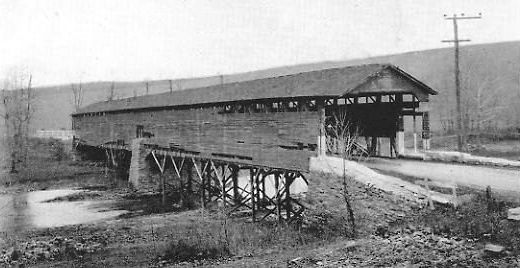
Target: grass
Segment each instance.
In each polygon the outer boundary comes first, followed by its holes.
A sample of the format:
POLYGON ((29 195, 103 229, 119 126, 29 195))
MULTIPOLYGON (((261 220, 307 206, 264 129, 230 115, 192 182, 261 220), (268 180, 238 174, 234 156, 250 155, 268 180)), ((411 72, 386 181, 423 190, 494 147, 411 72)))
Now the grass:
MULTIPOLYGON (((390 232, 394 235, 400 230, 406 237, 406 232, 401 230, 414 226, 414 230, 429 230, 439 237, 457 237, 467 239, 475 244, 491 242, 505 246, 513 254, 520 254, 520 223, 507 221, 506 216, 507 208, 519 205, 500 201, 500 197, 493 194, 488 198, 481 192, 472 194, 472 200, 456 208, 438 204, 435 210, 423 209, 419 205, 405 201, 352 180, 348 181, 348 191, 352 198, 358 229, 358 236, 353 238, 344 202, 342 197, 341 178, 325 174, 310 173, 309 179, 311 183, 310 194, 303 200, 308 208, 305 213, 305 218, 300 225, 289 225, 270 222, 251 224, 239 219, 229 219, 222 213, 216 214, 188 226, 179 227, 179 236, 169 242, 167 247, 160 255, 162 260, 167 260, 174 263, 191 260, 217 262, 223 259, 231 259, 241 256, 260 256, 279 253, 277 257, 288 260, 297 256, 312 257, 314 253, 309 253, 309 249, 315 250, 342 241, 368 241, 368 245, 358 250, 354 249, 356 257, 373 258, 373 264, 377 264, 379 252, 370 247, 376 247, 380 240, 372 241, 370 237, 390 232), (295 251, 296 247, 300 252, 295 251)), ((420 245, 411 252, 391 253, 392 245, 387 245, 384 253, 388 258, 398 260, 410 254, 420 254, 420 245)))
MULTIPOLYGON (((315 220, 318 222, 313 223, 318 233, 322 233, 321 237, 327 238, 330 236, 334 237, 341 236, 348 238, 352 238, 352 233, 350 229, 345 201, 343 200, 342 178, 334 175, 326 174, 311 173, 308 179, 311 183, 309 186, 309 192, 304 201, 309 209, 307 215, 308 220, 315 220)), ((418 204, 408 202, 397 197, 372 187, 363 184, 352 179, 348 179, 347 184, 347 191, 351 198, 357 227, 356 232, 361 236, 373 234, 380 224, 384 224, 398 220, 413 208, 418 206, 418 204)))
POLYGON ((176 262, 180 262, 211 259, 217 259, 227 257, 231 255, 230 249, 225 242, 206 237, 202 238, 194 239, 191 236, 187 239, 182 239, 170 242, 162 257, 164 259, 176 262))
POLYGON ((520 253, 520 222, 507 220, 507 208, 519 206, 520 204, 502 201, 491 193, 484 193, 474 194, 471 200, 456 208, 445 206, 444 207, 438 206, 437 210, 424 212, 417 220, 422 224, 431 228, 434 233, 455 236, 464 237, 479 241, 497 243, 504 246, 518 254, 520 253))
POLYGON ((282 223, 273 222, 253 223, 244 222, 244 219, 230 219, 224 213, 218 212, 187 225, 177 225, 175 233, 172 240, 167 243, 166 247, 159 255, 160 259, 170 261, 176 263, 178 262, 200 260, 219 259, 235 256, 252 256, 264 252, 281 251, 305 245, 317 241, 316 237, 312 235, 306 230, 282 223))
MULTIPOLYGON (((435 211, 421 209, 419 205, 357 182, 349 177, 347 191, 352 200, 357 226, 357 236, 353 237, 343 197, 342 177, 327 174, 311 173, 306 177, 310 182, 308 194, 301 201, 307 206, 304 219, 293 225, 275 222, 250 223, 243 218, 229 218, 224 210, 209 211, 193 210, 180 210, 173 213, 165 213, 158 210, 149 213, 162 213, 158 215, 139 214, 111 223, 100 223, 93 226, 69 227, 34 232, 26 237, 27 241, 40 240, 46 241, 59 236, 95 242, 100 235, 107 244, 94 253, 88 253, 80 257, 47 263, 51 266, 66 267, 88 265, 96 267, 108 266, 113 267, 143 266, 158 265, 162 262, 178 265, 186 261, 188 265, 217 265, 223 262, 236 263, 235 267, 243 267, 243 262, 257 261, 267 266, 287 266, 287 261, 301 256, 305 259, 322 258, 315 255, 330 251, 331 245, 337 245, 354 240, 367 244, 359 249, 352 248, 345 252, 334 252, 340 256, 350 258, 353 253, 358 260, 372 259, 374 265, 384 263, 378 255, 385 254, 396 259, 404 258, 409 255, 392 252, 393 245, 388 245, 383 249, 377 245, 383 241, 374 241, 373 237, 414 225, 419 229, 430 228, 434 233, 448 237, 456 236, 471 239, 476 243, 494 242, 505 246, 516 255, 520 250, 520 227, 518 223, 505 220, 507 208, 520 205, 501 201, 500 197, 493 194, 488 198, 485 193, 479 192, 472 193, 473 199, 456 208, 437 205, 435 211)), ((39 152, 30 158, 34 163, 29 170, 14 175, 15 184, 59 187, 59 182, 65 182, 68 187, 77 183, 83 185, 106 185, 106 178, 100 173, 103 169, 95 163, 79 164, 67 160, 57 161, 48 143, 40 143, 36 148, 39 152), (99 176, 79 175, 84 173, 99 173, 99 176)), ((144 204, 160 200, 160 196, 134 196, 127 193, 126 197, 144 204)), ((20 234, 12 243, 25 239, 24 234, 20 234)), ((427 254, 418 247, 417 254, 427 254)), ((97 190, 112 191, 104 186, 97 190)), ((141 206, 136 210, 145 210, 141 206)))
MULTIPOLYGON (((471 135, 468 139, 468 145, 469 153, 480 156, 503 158, 513 160, 520 160, 520 134, 517 134, 509 132, 500 133, 488 134, 484 133, 479 136, 475 135, 471 135)), ((457 151, 457 136, 455 135, 446 136, 438 135, 433 135, 431 142, 431 146, 433 150, 440 150, 457 151)))

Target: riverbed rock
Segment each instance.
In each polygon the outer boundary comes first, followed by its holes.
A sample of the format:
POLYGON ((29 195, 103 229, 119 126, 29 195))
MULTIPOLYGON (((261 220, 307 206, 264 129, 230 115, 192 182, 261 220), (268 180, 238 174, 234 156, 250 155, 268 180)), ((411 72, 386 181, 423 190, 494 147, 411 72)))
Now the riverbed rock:
POLYGON ((504 252, 505 254, 505 247, 503 246, 489 243, 485 245, 484 251, 487 255, 492 256, 498 256, 503 254, 504 252))

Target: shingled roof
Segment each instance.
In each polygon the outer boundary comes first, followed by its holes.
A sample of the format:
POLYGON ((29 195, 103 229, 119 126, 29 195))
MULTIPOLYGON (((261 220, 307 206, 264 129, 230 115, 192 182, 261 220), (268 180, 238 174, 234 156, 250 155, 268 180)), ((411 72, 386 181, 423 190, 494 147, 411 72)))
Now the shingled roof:
POLYGON ((333 97, 348 96, 350 92, 355 95, 355 89, 364 84, 372 78, 378 76, 383 70, 392 70, 409 81, 426 94, 438 94, 434 90, 419 81, 397 67, 389 64, 370 64, 363 65, 321 70, 276 77, 199 88, 183 90, 165 93, 100 102, 89 105, 77 111, 74 115, 87 113, 142 109, 216 103, 227 103, 236 101, 304 97, 333 97))

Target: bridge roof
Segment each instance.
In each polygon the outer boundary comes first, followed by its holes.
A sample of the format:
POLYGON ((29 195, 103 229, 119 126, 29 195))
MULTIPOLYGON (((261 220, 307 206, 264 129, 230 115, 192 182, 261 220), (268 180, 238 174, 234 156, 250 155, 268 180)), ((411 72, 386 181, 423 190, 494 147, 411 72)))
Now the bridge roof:
POLYGON ((158 94, 127 98, 118 100, 100 102, 88 105, 72 115, 88 113, 145 109, 152 108, 199 105, 217 103, 226 103, 253 100, 300 98, 307 97, 311 98, 324 97, 360 96, 399 93, 408 93, 423 96, 420 100, 427 100, 427 96, 437 94, 437 92, 394 65, 386 64, 370 64, 320 70, 262 79, 191 89, 182 90, 158 94), (404 88, 387 87, 378 85, 366 86, 376 79, 389 74, 406 82, 409 86, 404 88))

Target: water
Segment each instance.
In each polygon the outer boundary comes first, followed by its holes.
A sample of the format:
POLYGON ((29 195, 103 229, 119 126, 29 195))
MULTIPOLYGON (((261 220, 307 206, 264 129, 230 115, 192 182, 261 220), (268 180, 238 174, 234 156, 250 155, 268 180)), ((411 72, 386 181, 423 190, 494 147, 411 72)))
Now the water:
POLYGON ((0 195, 0 232, 18 232, 34 228, 45 228, 87 223, 114 218, 126 212, 121 210, 113 210, 107 209, 112 202, 95 200, 67 202, 69 201, 49 202, 45 201, 61 197, 80 192, 80 190, 48 190, 46 191, 37 191, 19 194, 0 195))
MULTIPOLYGON (((300 177, 291 184, 290 189, 291 194, 297 194, 304 193, 308 191, 308 187, 304 181, 300 177)), ((267 196, 271 198, 275 197, 276 192, 274 175, 268 175, 265 179, 265 190, 267 196)), ((250 176, 248 171, 242 171, 239 173, 238 184, 240 188, 249 190, 250 186, 250 176)), ((280 183, 280 187, 282 187, 283 179, 281 179, 280 183)), ((241 193, 243 191, 238 191, 241 193)))

